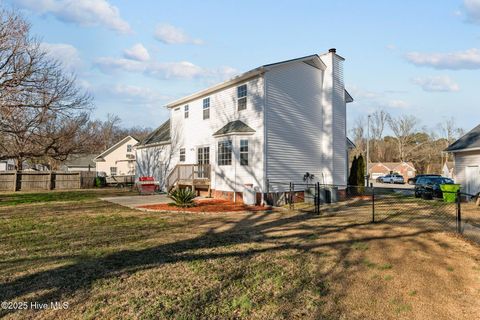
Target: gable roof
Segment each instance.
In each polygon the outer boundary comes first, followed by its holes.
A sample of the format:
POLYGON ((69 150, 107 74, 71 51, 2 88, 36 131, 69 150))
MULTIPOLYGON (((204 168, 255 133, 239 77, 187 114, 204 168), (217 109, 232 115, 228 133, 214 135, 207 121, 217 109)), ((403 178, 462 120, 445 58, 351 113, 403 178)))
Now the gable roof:
POLYGON ((87 166, 95 167, 95 162, 92 160, 97 156, 93 154, 76 154, 74 155, 69 156, 67 160, 63 162, 63 165, 69 167, 89 167, 87 166))
MULTIPOLYGON (((208 88, 176 100, 166 105, 167 108, 172 108, 182 104, 185 104, 192 100, 196 99, 235 84, 260 75, 264 73, 273 67, 294 62, 303 62, 311 66, 322 70, 326 70, 326 66, 323 62, 318 54, 313 54, 297 58, 264 65, 248 71, 223 82, 208 88)), ((348 103, 353 101, 353 99, 349 93, 345 90, 345 101, 348 103)), ((331 48, 329 52, 333 52, 339 59, 345 60, 344 58, 335 53, 334 49, 331 48)))
POLYGON ((377 165, 380 165, 386 168, 391 171, 393 171, 397 168, 402 165, 406 165, 410 167, 415 171, 416 171, 416 169, 413 164, 413 163, 409 161, 410 162, 381 162, 369 163, 368 169, 370 170, 373 167, 377 165))
POLYGON ((103 157, 107 155, 120 146, 126 142, 130 139, 132 139, 136 141, 138 144, 138 140, 133 137, 129 135, 130 136, 127 136, 115 144, 111 147, 104 151, 93 159, 93 161, 97 162, 98 161, 102 161, 103 157))
POLYGON ((446 149, 443 151, 451 152, 455 152, 480 149, 480 125, 478 125, 466 134, 459 139, 453 143, 446 149))
POLYGON ((170 139, 171 139, 170 130, 170 119, 169 119, 152 132, 137 145, 139 146, 143 146, 157 144, 167 144, 171 142, 170 139))
POLYGON ((220 129, 216 131, 213 135, 214 136, 233 134, 238 133, 243 134, 247 133, 252 133, 257 132, 243 122, 239 120, 234 121, 228 123, 220 129))
POLYGON ((357 146, 347 137, 346 136, 346 141, 347 149, 350 150, 355 148, 357 146))

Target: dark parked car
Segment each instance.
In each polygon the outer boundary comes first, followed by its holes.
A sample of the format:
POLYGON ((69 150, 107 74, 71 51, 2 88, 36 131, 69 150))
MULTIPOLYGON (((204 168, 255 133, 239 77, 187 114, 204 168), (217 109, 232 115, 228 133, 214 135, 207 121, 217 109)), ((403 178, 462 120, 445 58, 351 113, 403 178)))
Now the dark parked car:
POLYGON ((415 197, 421 197, 426 199, 430 199, 433 197, 441 198, 443 195, 439 185, 444 184, 454 184, 454 181, 452 179, 440 176, 424 176, 418 178, 415 185, 415 197))
POLYGON ((417 179, 423 177, 441 177, 441 175, 437 174, 419 174, 412 178, 409 178, 407 182, 408 182, 408 184, 412 185, 416 184, 417 179))

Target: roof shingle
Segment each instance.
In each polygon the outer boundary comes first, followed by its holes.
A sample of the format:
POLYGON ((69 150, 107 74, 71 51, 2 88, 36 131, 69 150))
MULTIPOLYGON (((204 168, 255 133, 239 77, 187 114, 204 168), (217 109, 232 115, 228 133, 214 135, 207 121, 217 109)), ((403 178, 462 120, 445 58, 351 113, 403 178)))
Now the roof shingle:
POLYGON ((456 141, 449 146, 445 151, 451 152, 460 151, 466 149, 473 149, 480 148, 480 125, 479 125, 473 129, 456 141))
POLYGON ((229 134, 236 133, 252 133, 257 132, 243 122, 239 120, 235 120, 226 124, 226 125, 214 133, 213 136, 229 134))

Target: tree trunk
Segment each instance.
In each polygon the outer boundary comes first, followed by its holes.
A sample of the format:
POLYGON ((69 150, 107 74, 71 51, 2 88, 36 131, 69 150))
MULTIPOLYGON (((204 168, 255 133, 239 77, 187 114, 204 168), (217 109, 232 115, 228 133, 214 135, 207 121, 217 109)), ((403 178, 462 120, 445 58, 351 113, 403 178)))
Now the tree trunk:
POLYGON ((14 158, 15 166, 16 170, 20 171, 23 170, 23 159, 21 158, 16 158, 15 160, 14 158))

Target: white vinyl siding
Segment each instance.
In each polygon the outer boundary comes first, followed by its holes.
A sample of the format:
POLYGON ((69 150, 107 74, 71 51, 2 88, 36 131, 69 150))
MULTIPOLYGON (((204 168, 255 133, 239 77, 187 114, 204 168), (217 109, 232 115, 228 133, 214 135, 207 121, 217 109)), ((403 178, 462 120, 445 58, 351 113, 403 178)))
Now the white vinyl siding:
POLYGON ((267 178, 271 181, 301 181, 304 174, 308 171, 318 177, 322 176, 322 157, 321 146, 323 133, 322 130, 323 116, 321 103, 322 71, 302 62, 298 62, 277 67, 268 72, 265 77, 266 87, 267 113, 266 117, 267 141, 267 178))
POLYGON ((303 175, 307 172, 314 174, 317 180, 323 183, 345 185, 347 177, 346 126, 346 109, 344 95, 343 72, 340 58, 331 54, 327 54, 320 57, 328 68, 324 71, 302 62, 297 62, 276 67, 265 75, 267 110, 266 118, 267 140, 267 178, 273 181, 292 181, 302 182, 303 175))
POLYGON ((333 95, 332 100, 333 104, 332 115, 332 142, 331 147, 333 148, 332 159, 332 180, 334 184, 346 184, 348 176, 346 165, 340 165, 345 163, 347 159, 346 154, 347 147, 346 142, 346 112, 345 91, 343 75, 343 61, 335 55, 333 61, 333 95))
POLYGON ((108 153, 103 156, 103 161, 96 161, 96 172, 108 175, 112 174, 111 173, 110 167, 116 167, 117 172, 115 173, 118 175, 135 175, 135 155, 133 146, 139 142, 135 139, 131 137, 127 139, 122 143, 111 149, 108 153), (131 147, 132 152, 128 152, 129 144, 131 147))
POLYGON ((263 96, 264 90, 262 77, 255 77, 243 82, 248 86, 247 99, 247 109, 237 112, 237 84, 232 86, 189 101, 182 104, 182 108, 185 104, 189 104, 189 118, 186 122, 182 113, 171 111, 172 134, 178 142, 176 151, 172 161, 171 168, 178 164, 180 146, 186 149, 185 164, 197 163, 197 153, 198 147, 210 147, 210 162, 212 170, 211 179, 211 189, 222 191, 231 191, 235 189, 241 193, 245 184, 252 184, 260 192, 264 190, 263 144, 264 140, 263 112, 264 104, 263 96), (251 135, 245 136, 213 137, 213 133, 220 129, 228 123, 236 120, 240 120, 256 131, 251 135), (232 140, 232 165, 219 166, 217 162, 218 158, 217 152, 218 148, 218 142, 227 139, 232 140), (248 139, 249 141, 249 166, 241 166, 239 157, 240 139, 248 139), (203 98, 210 98, 210 121, 203 120, 203 98))
POLYGON ((480 150, 476 151, 460 152, 454 154, 455 168, 455 182, 462 185, 462 190, 466 192, 467 179, 466 174, 466 167, 480 166, 480 150))

